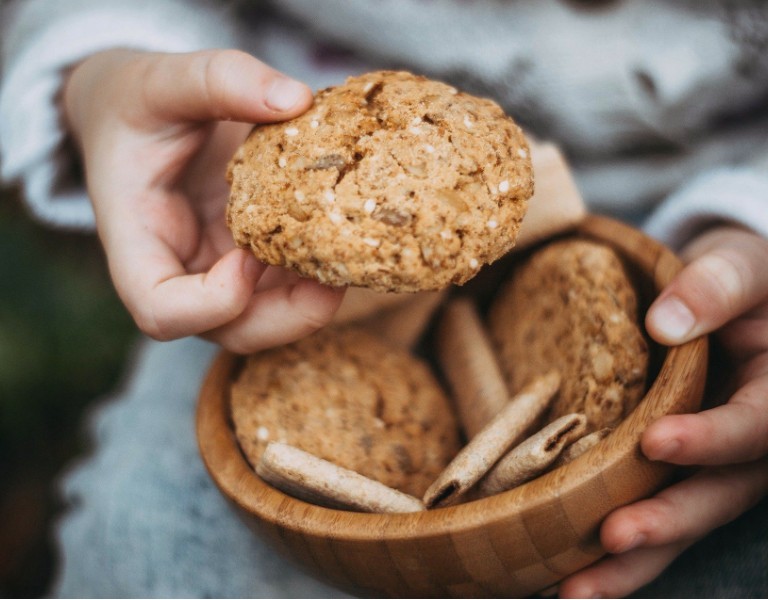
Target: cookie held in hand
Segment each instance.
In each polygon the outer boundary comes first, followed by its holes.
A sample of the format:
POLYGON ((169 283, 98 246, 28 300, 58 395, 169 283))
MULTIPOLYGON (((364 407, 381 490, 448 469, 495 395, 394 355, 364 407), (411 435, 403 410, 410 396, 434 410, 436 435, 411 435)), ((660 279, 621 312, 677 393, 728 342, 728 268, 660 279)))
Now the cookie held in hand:
POLYGON ((512 249, 533 188, 533 175, 528 146, 520 128, 492 101, 464 94, 445 84, 403 72, 376 72, 348 79, 344 85, 319 91, 310 110, 289 122, 257 126, 232 159, 227 173, 232 187, 226 218, 238 246, 249 247, 260 261, 285 267, 332 286, 363 286, 379 291, 407 292, 438 289, 468 281, 484 266, 512 249))

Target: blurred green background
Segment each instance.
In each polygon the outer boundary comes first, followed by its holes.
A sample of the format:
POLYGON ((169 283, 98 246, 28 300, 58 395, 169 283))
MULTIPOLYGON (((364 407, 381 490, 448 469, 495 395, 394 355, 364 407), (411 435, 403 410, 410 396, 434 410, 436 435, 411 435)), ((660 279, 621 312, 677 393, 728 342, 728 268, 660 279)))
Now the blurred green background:
POLYGON ((51 522, 62 508, 55 491, 55 481, 63 468, 87 447, 88 441, 83 429, 83 416, 88 407, 118 384, 136 330, 111 287, 102 252, 95 236, 51 230, 33 222, 25 211, 14 190, 4 189, 0 191, 0 378, 0 597, 38 597, 46 593, 57 560, 51 537, 51 522))

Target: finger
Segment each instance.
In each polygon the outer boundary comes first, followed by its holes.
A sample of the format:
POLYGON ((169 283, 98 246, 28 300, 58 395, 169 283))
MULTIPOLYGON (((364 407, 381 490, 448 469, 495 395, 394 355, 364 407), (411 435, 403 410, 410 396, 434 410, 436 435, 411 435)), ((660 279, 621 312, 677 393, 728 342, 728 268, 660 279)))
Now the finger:
POLYGON ((664 344, 678 344, 714 330, 755 306, 768 295, 768 270, 764 266, 768 243, 758 236, 741 230, 730 229, 725 232, 717 231, 707 242, 704 253, 698 256, 675 277, 649 309, 646 319, 646 326, 652 337, 664 344))
POLYGON ((656 497, 618 509, 607 517, 601 528, 601 540, 607 551, 616 553, 564 580, 559 587, 560 597, 622 597, 651 582, 686 548, 716 528, 731 521, 756 504, 765 494, 768 487, 768 459, 731 469, 707 470, 659 493, 656 497))
POLYGON ((768 375, 764 374, 748 381, 736 392, 726 404, 695 414, 665 416, 649 426, 642 436, 641 445, 643 452, 648 458, 686 465, 709 465, 728 464, 753 460, 768 453, 768 375))
POLYGON ((257 286, 257 292, 279 287, 291 287, 303 279, 296 273, 280 267, 269 266, 260 279, 257 286))
POLYGON ((263 349, 295 341, 315 331, 328 323, 339 306, 343 298, 344 290, 325 286, 310 280, 302 279, 293 285, 268 289, 254 294, 246 311, 234 321, 207 333, 206 337, 215 341, 232 352, 247 354, 263 349))
POLYGON ((718 331, 718 339, 733 358, 742 361, 749 359, 760 353, 768 351, 768 302, 764 302, 754 309, 742 315, 718 331))
POLYGON ((756 504, 768 492, 768 458, 755 462, 733 466, 704 469, 695 475, 659 492, 656 496, 618 509, 608 516, 601 527, 601 540, 607 551, 614 553, 623 553, 641 547, 654 547, 685 542, 690 543, 734 519, 756 504))
POLYGON ((169 121, 222 121, 229 120, 253 123, 276 121, 293 117, 307 109, 312 104, 312 92, 306 85, 286 76, 246 53, 234 50, 212 50, 185 54, 164 54, 150 55, 145 61, 144 89, 142 96, 150 112, 163 124, 169 121))
POLYGON ((622 555, 610 556, 562 581, 558 589, 559 597, 564 598, 617 598, 624 597, 655 579, 685 548, 686 544, 676 544, 658 548, 640 548, 622 555))
POLYGON ((233 250, 221 257, 206 273, 188 274, 174 251, 158 238, 146 235, 137 237, 133 245, 115 247, 109 255, 110 268, 117 291, 139 327, 144 333, 158 340, 168 340, 198 334, 217 327, 234 319, 246 309, 258 279, 265 267, 248 252, 240 249, 233 250))

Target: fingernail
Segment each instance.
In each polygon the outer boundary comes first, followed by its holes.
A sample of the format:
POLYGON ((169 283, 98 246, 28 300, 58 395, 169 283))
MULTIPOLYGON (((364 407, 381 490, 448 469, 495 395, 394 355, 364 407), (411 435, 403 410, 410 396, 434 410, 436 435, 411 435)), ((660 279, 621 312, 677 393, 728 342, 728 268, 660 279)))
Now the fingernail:
POLYGON ((268 107, 276 111, 284 112, 289 110, 294 107, 297 103, 306 93, 306 86, 297 81, 283 77, 277 77, 272 83, 266 94, 265 101, 268 107))
POLYGON ((684 302, 674 296, 670 296, 661 301, 653 307, 650 317, 655 328, 670 342, 683 342, 691 332, 696 324, 696 320, 694 315, 684 302))
POLYGON ((676 439, 669 439, 660 444, 654 451, 648 453, 648 457, 652 460, 666 460, 678 453, 681 447, 681 442, 676 439))
POLYGON ((618 549, 615 553, 624 553, 639 547, 647 541, 647 536, 641 533, 637 533, 623 546, 618 549))

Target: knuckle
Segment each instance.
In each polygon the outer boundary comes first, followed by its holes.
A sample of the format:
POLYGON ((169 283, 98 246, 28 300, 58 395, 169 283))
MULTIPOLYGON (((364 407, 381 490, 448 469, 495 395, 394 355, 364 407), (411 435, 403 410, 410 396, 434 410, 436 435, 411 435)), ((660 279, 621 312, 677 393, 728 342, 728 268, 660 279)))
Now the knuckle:
POLYGON ((691 275, 698 283, 695 289, 697 303, 704 305, 714 305, 731 312, 744 303, 751 280, 749 268, 739 257, 737 253, 726 251, 706 254, 691 265, 691 275))
POLYGON ((241 314, 246 307, 250 296, 250 289, 241 282, 232 281, 228 284, 219 277, 210 277, 210 272, 205 279, 205 302, 209 309, 209 313, 216 316, 215 320, 222 324, 231 321, 241 314))
POLYGON ((331 320, 331 314, 311 311, 307 311, 302 315, 304 322, 308 328, 314 331, 322 328, 328 324, 331 320))
POLYGON ((221 329, 208 337, 229 351, 239 355, 248 355, 258 351, 264 349, 264 343, 260 344, 260 339, 249 335, 243 329, 221 329))
POLYGON ((768 416, 764 405, 765 389, 748 388, 743 390, 740 398, 732 400, 730 404, 738 410, 738 420, 742 423, 738 428, 739 432, 738 439, 733 442, 741 441, 744 447, 745 453, 741 460, 751 460, 759 458, 768 453, 768 416))
POLYGON ((702 442, 706 445, 710 445, 722 431, 722 423, 718 423, 718 418, 715 414, 706 411, 696 414, 692 414, 687 421, 688 429, 680 433, 686 437, 688 441, 698 442, 700 446, 702 442))
POLYGON ((740 441, 728 423, 732 418, 717 409, 713 411, 706 411, 691 415, 687 422, 686 432, 680 432, 684 437, 684 454, 687 464, 719 464, 740 445, 740 441))
POLYGON ((142 333, 151 338, 158 341, 168 341, 174 338, 161 321, 157 319, 153 311, 145 309, 134 311, 133 317, 137 326, 142 333))
POLYGON ((308 304, 304 303, 299 306, 297 311, 300 318, 306 329, 313 331, 318 330, 329 324, 335 312, 333 308, 325 306, 324 303, 308 304))
MULTIPOLYGON (((226 104, 228 97, 228 91, 231 87, 231 83, 245 60, 251 57, 242 51, 231 49, 223 50, 209 51, 201 53, 201 58, 204 62, 203 68, 198 72, 202 73, 201 88, 202 93, 208 105, 214 107, 222 107, 226 104)), ((223 118, 223 113, 216 118, 223 118)))
POLYGON ((671 499, 660 494, 655 497, 644 502, 635 516, 636 527, 641 530, 651 535, 657 532, 662 532, 669 533, 670 521, 673 521, 670 516, 675 514, 678 508, 671 499))
POLYGON ((646 513, 645 518, 647 524, 655 528, 666 526, 671 517, 677 513, 679 509, 675 501, 665 495, 660 494, 655 497, 645 508, 646 513))
POLYGON ((230 341, 224 344, 223 344, 226 349, 232 353, 245 356, 253 353, 259 350, 261 348, 254 344, 248 344, 241 340, 236 340, 234 341, 230 341))
POLYGON ((686 515, 686 507, 681 505, 669 495, 662 492, 655 497, 645 505, 642 519, 644 531, 648 532, 651 536, 663 538, 667 540, 678 540, 690 537, 692 533, 687 520, 680 515, 686 515))

